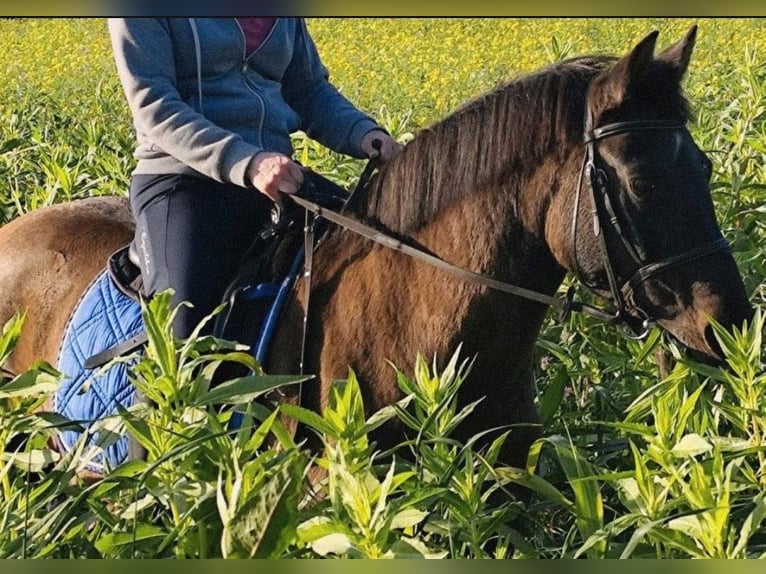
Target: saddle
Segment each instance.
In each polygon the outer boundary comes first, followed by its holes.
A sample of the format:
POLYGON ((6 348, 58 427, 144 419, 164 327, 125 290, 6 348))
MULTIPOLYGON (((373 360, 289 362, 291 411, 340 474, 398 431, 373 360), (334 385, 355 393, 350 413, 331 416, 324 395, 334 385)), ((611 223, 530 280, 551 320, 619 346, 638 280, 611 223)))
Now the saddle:
MULTIPOLYGON (((283 280, 295 274, 295 268, 302 264, 303 228, 304 209, 292 203, 286 205, 283 201, 272 208, 272 223, 260 232, 244 256, 237 272, 227 288, 222 301, 227 303, 225 311, 216 318, 213 334, 218 337, 234 339, 244 343, 253 343, 256 339, 251 335, 258 318, 264 315, 271 300, 275 299, 283 280)), ((116 288, 127 297, 137 302, 146 297, 143 287, 139 258, 135 243, 131 242, 111 255, 107 262, 107 270, 116 288)), ((300 195, 325 208, 340 210, 345 207, 350 196, 346 190, 319 174, 309 172, 300 195)), ((89 358, 87 368, 94 368, 104 364, 113 358, 135 350, 146 341, 145 334, 136 338, 124 341, 117 347, 108 349, 89 358)), ((261 353, 256 358, 262 362, 266 354, 261 353)), ((319 229, 313 229, 315 236, 319 229)))
MULTIPOLYGON (((56 368, 66 376, 54 397, 55 411, 80 424, 78 428, 67 428, 60 433, 59 442, 63 451, 70 451, 80 444, 82 434, 88 434, 85 447, 95 453, 85 458, 85 468, 92 472, 101 473, 141 454, 135 443, 125 436, 118 438, 108 431, 90 430, 96 422, 116 414, 119 407, 127 408, 142 399, 127 379, 130 363, 118 362, 105 369, 101 368, 115 358, 139 351, 147 340, 140 313, 140 301, 145 295, 137 254, 132 243, 111 254, 104 269, 82 296, 67 324, 56 368)), ((303 268, 305 211, 294 202, 286 201, 273 207, 271 224, 260 232, 244 257, 223 298, 226 303, 224 311, 215 317, 213 336, 247 344, 263 368, 270 342, 282 307, 303 268)), ((308 173, 300 195, 326 208, 336 210, 342 209, 349 196, 347 191, 318 174, 308 173)), ((313 237, 320 237, 325 221, 317 220, 312 225, 313 237)))

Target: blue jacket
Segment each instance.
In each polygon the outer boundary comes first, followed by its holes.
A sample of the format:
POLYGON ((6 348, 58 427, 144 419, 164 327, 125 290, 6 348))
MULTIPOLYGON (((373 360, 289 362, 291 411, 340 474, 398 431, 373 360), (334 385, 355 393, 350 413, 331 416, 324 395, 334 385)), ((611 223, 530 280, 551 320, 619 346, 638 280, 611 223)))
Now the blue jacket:
POLYGON ((349 102, 328 80, 328 74, 302 19, 279 18, 263 44, 253 54, 246 54, 244 33, 235 18, 194 19, 180 18, 157 19, 129 18, 107 20, 117 71, 133 116, 137 140, 135 174, 203 174, 216 180, 246 186, 252 185, 244 179, 247 165, 255 153, 266 150, 292 155, 290 133, 300 130, 335 151, 358 158, 364 157, 360 146, 363 136, 378 125, 349 102))

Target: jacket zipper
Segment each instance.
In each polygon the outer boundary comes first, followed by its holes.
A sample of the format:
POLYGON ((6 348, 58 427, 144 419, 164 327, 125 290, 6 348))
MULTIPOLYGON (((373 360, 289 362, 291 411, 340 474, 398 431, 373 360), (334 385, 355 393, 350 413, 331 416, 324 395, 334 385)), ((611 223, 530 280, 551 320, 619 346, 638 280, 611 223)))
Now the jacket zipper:
POLYGON ((256 97, 260 105, 261 114, 257 128, 258 141, 261 148, 264 148, 263 139, 262 135, 266 112, 265 103, 262 97, 251 83, 246 74, 249 64, 249 60, 247 56, 246 40, 244 31, 235 17, 234 19, 235 23, 240 33, 242 40, 242 65, 241 70, 245 83, 250 90, 256 97))

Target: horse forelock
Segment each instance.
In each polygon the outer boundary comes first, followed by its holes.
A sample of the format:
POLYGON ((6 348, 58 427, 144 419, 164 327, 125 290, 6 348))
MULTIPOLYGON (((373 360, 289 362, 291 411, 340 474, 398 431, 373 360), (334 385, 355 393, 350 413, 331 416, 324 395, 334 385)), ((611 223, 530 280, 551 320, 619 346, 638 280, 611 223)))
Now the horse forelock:
POLYGON ((604 56, 590 56, 566 60, 514 79, 468 102, 441 120, 420 132, 395 159, 382 169, 371 190, 362 215, 397 233, 409 233, 422 227, 443 207, 477 190, 495 188, 500 185, 515 190, 551 153, 560 153, 562 158, 571 147, 582 141, 583 119, 586 94, 590 80, 615 59, 604 56))

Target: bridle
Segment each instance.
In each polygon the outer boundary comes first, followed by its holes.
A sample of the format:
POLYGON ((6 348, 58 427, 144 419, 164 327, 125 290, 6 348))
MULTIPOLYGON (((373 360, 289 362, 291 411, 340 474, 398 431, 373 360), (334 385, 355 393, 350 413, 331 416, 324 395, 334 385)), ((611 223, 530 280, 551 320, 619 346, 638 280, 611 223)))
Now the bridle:
POLYGON ((655 262, 646 262, 624 231, 620 215, 614 208, 614 202, 610 193, 609 180, 604 170, 597 166, 598 150, 596 144, 612 136, 639 131, 668 131, 685 130, 685 123, 669 120, 636 120, 610 123, 594 128, 592 114, 589 106, 586 114, 584 135, 585 151, 574 203, 571 232, 571 241, 573 257, 573 271, 581 283, 590 288, 595 288, 584 279, 577 257, 577 242, 578 220, 582 191, 587 175, 592 203, 593 231, 599 241, 609 288, 616 308, 612 322, 632 326, 629 317, 637 316, 641 322, 639 330, 629 337, 641 339, 646 336, 655 322, 655 318, 635 302, 635 291, 644 282, 669 269, 681 266, 716 253, 731 250, 728 241, 723 237, 655 262), (613 254, 604 231, 606 224, 611 227, 625 251, 636 266, 636 270, 626 279, 621 278, 615 270, 613 254))
MULTIPOLYGON (((594 128, 589 108, 586 114, 584 135, 585 151, 575 197, 571 236, 575 275, 584 286, 594 289, 583 277, 577 258, 576 244, 579 213, 582 191, 587 173, 591 195, 594 233, 598 237, 610 290, 614 299, 615 311, 610 311, 574 299, 574 287, 570 288, 564 297, 552 296, 511 284, 456 266, 434 255, 346 215, 321 206, 299 195, 287 196, 317 218, 323 218, 377 243, 405 254, 468 281, 553 307, 558 310, 562 320, 572 312, 584 313, 611 324, 622 324, 630 327, 634 332, 630 337, 640 339, 647 335, 655 321, 651 314, 635 303, 634 292, 642 283, 671 268, 681 266, 718 252, 729 250, 729 244, 724 237, 656 262, 645 262, 623 230, 620 219, 610 195, 608 177, 596 164, 598 142, 616 135, 637 131, 684 130, 685 124, 667 120, 640 120, 615 122, 594 128), (637 268, 628 279, 622 280, 615 269, 612 253, 603 230, 606 225, 610 225, 637 268), (640 331, 636 332, 630 319, 633 314, 641 319, 640 331)), ((373 157, 365 170, 363 179, 368 180, 374 161, 373 157)), ((350 202, 357 199, 354 195, 366 192, 358 185, 350 202)), ((309 258, 311 241, 306 241, 306 253, 309 258)), ((310 283, 310 267, 304 275, 310 283)))

